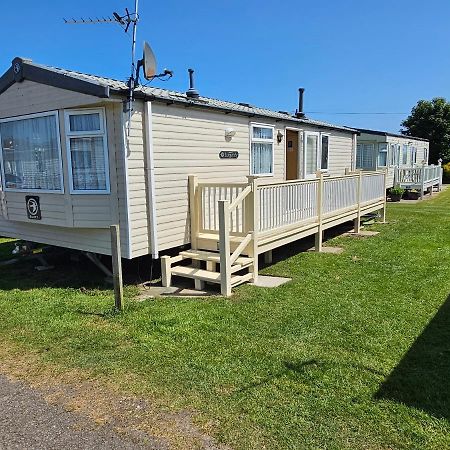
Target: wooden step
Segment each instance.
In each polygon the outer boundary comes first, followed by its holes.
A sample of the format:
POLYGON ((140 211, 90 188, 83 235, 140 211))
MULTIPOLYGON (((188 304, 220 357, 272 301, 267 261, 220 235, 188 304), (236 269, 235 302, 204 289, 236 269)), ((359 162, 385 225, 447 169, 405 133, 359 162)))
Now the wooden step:
POLYGON ((252 272, 247 274, 239 276, 235 276, 231 278, 231 283, 232 287, 235 287, 245 282, 252 280, 253 276, 252 272))
POLYGON ((250 267, 253 265, 253 261, 250 262, 246 264, 233 264, 231 267, 231 272, 232 274, 240 271, 250 267))
MULTIPOLYGON (((220 273, 214 272, 209 271, 188 266, 176 266, 172 268, 172 275, 177 276, 199 280, 212 283, 220 284, 220 273)), ((231 279, 232 286, 236 286, 249 280, 252 278, 253 274, 249 273, 244 275, 238 276, 232 276, 231 279)))
MULTIPOLYGON (((213 240, 219 242, 219 234, 217 233, 198 233, 197 238, 200 239, 204 239, 213 240)), ((245 236, 239 236, 231 235, 230 238, 230 242, 241 243, 245 236)))
POLYGON ((203 281, 215 283, 220 283, 220 273, 214 272, 209 271, 188 266, 176 266, 172 268, 172 275, 201 280, 203 281))
MULTIPOLYGON (((220 263, 220 254, 215 252, 200 250, 190 250, 186 251, 183 251, 179 254, 185 258, 188 258, 196 260, 208 261, 218 263, 220 263)), ((235 264, 247 267, 253 263, 253 258, 247 257, 238 257, 235 264)))

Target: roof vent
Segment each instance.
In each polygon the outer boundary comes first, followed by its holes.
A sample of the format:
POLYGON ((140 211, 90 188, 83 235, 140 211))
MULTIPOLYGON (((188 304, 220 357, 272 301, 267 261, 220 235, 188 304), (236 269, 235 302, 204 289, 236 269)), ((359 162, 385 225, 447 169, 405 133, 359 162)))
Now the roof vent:
POLYGON ((247 107, 250 108, 252 107, 249 103, 241 102, 237 103, 241 106, 247 107))
POLYGON ((290 113, 286 111, 279 110, 278 113, 283 114, 290 115, 290 113))
POLYGON ((303 111, 303 107, 304 93, 305 89, 303 88, 299 88, 299 100, 298 109, 295 114, 297 118, 304 118, 305 116, 304 112, 303 111))
POLYGON ((186 96, 190 98, 197 98, 199 97, 199 93, 198 92, 195 88, 194 83, 194 70, 192 69, 188 69, 189 77, 189 88, 187 92, 186 90, 186 96))

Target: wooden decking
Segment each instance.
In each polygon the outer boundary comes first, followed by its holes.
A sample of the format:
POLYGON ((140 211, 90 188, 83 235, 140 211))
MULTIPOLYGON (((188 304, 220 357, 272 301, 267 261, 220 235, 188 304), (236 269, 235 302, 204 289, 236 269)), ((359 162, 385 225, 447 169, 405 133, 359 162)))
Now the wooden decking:
POLYGON ((163 285, 170 286, 172 276, 181 276, 194 279, 196 288, 203 288, 204 282, 220 283, 222 295, 230 296, 232 287, 250 280, 258 280, 258 256, 281 246, 314 234, 316 250, 321 252, 323 231, 352 219, 355 224, 355 230, 359 231, 361 215, 383 209, 383 221, 385 217, 385 194, 386 172, 358 172, 339 177, 325 177, 320 173, 316 179, 266 183, 264 179, 249 177, 247 183, 200 183, 194 175, 189 177, 191 243, 192 250, 182 252, 176 257, 162 257, 163 285), (183 260, 191 260, 191 266, 178 266, 183 260))
POLYGON ((435 187, 440 190, 442 184, 443 168, 439 165, 424 165, 410 168, 396 168, 394 175, 394 186, 398 185, 405 189, 415 189, 419 191, 422 198, 425 191, 430 190, 431 193, 435 187))

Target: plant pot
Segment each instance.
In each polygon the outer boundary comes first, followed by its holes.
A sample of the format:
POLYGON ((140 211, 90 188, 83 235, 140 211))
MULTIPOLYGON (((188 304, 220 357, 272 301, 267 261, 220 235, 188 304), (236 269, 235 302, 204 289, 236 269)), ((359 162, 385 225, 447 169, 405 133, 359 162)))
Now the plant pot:
POLYGON ((408 193, 408 197, 406 197, 410 200, 418 200, 420 197, 420 193, 418 192, 413 192, 409 191, 408 193))
POLYGON ((401 200, 402 196, 402 194, 390 194, 391 201, 394 202, 399 202, 401 200))

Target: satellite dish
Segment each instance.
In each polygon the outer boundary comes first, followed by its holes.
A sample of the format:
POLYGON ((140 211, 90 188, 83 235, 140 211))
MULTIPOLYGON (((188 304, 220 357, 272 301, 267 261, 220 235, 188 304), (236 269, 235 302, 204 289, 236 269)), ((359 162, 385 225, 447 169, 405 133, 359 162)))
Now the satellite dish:
POLYGON ((149 44, 144 41, 143 50, 143 67, 144 77, 148 80, 152 80, 156 73, 156 67, 157 65, 155 56, 149 44))

